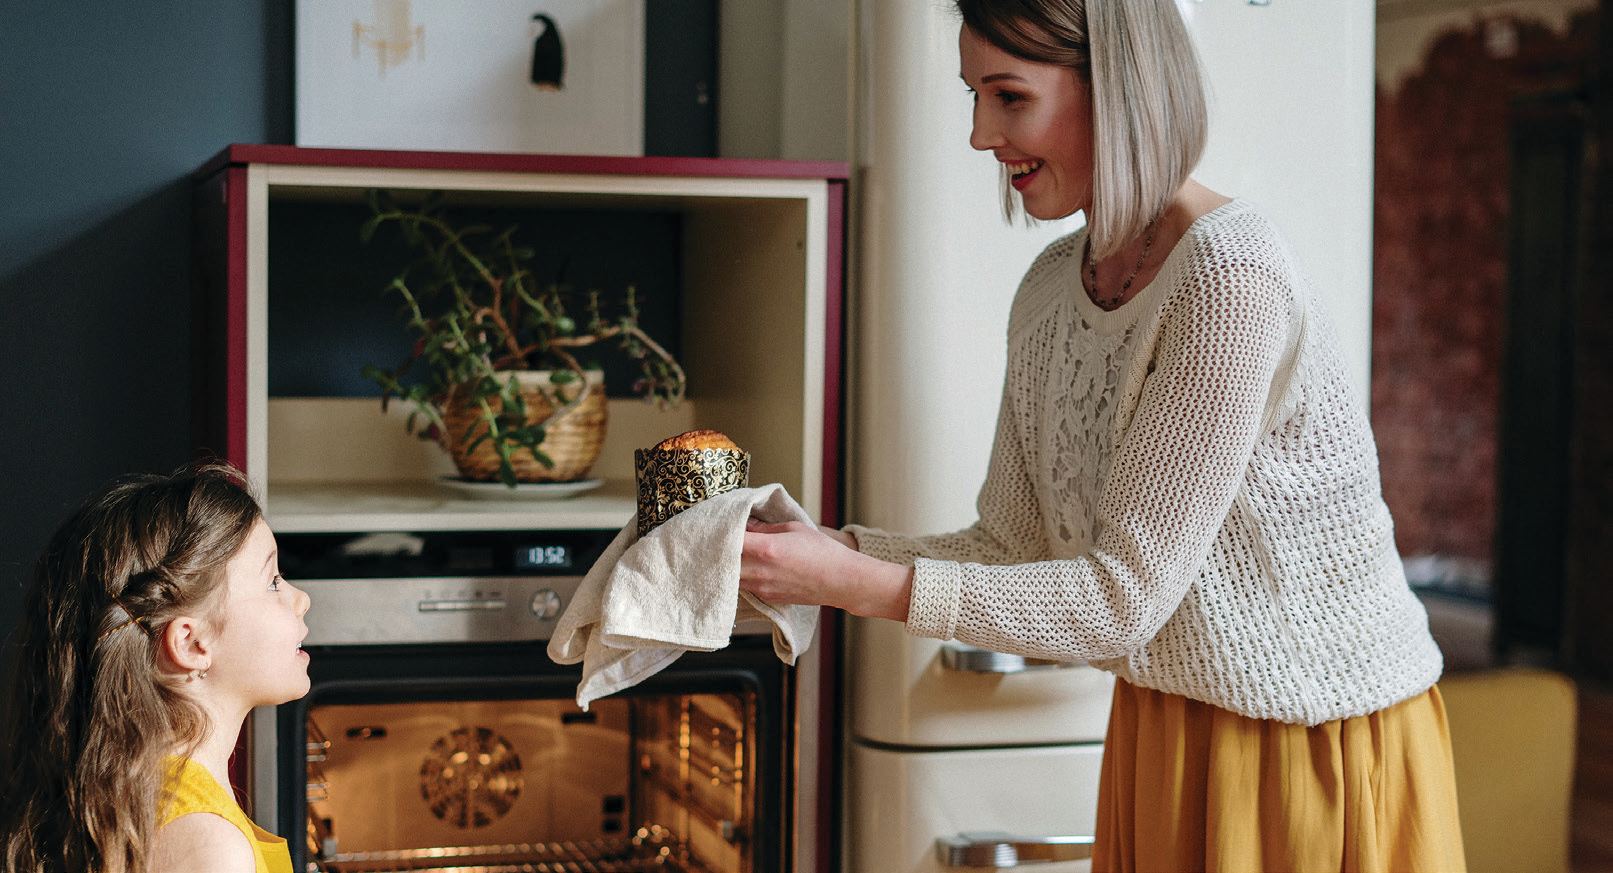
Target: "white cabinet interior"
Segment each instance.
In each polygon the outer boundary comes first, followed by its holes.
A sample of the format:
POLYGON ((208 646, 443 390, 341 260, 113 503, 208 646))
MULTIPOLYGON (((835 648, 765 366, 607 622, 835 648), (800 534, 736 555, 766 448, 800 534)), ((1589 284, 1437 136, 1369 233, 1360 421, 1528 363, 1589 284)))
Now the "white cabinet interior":
MULTIPOLYGON (((633 516, 632 450, 693 427, 724 430, 752 454, 751 483, 781 482, 813 514, 833 513, 838 494, 839 350, 844 173, 841 165, 689 159, 546 159, 540 156, 481 156, 374 153, 235 146, 202 173, 197 202, 223 205, 198 212, 202 227, 203 293, 226 300, 214 323, 228 336, 206 366, 227 369, 204 402, 215 405, 214 451, 244 468, 263 493, 272 525, 285 530, 451 529, 516 524, 532 527, 620 526, 633 516), (406 434, 404 403, 382 413, 378 387, 370 396, 270 396, 277 360, 269 306, 278 286, 270 266, 297 256, 287 235, 271 232, 278 207, 353 209, 371 188, 400 193, 442 191, 448 204, 538 213, 573 210, 628 216, 650 212, 670 215, 677 224, 678 355, 689 376, 688 399, 670 411, 627 397, 612 400, 606 447, 591 475, 607 481, 598 492, 555 501, 468 500, 435 480, 454 471, 439 449, 406 434)), ((294 313, 297 320, 322 318, 317 297, 294 313)), ((410 341, 398 325, 399 359, 410 341)), ((375 287, 376 307, 391 316, 375 287)))

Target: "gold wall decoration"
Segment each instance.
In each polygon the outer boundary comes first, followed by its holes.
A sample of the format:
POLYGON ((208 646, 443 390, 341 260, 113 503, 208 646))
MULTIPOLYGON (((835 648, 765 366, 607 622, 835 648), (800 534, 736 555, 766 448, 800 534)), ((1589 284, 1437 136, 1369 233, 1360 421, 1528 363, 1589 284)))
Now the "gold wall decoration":
POLYGON ((425 25, 413 25, 409 0, 374 0, 374 23, 368 25, 354 19, 352 49, 354 58, 360 58, 362 49, 366 47, 374 49, 379 64, 379 75, 384 77, 388 69, 408 61, 412 51, 417 59, 424 60, 425 25))

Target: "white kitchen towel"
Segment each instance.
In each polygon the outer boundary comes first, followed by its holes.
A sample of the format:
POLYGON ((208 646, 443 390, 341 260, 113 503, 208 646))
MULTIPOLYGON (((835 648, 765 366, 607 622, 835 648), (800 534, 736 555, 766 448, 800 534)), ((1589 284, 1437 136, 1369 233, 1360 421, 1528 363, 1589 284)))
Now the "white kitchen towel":
POLYGON ((779 483, 761 487, 737 489, 705 500, 671 517, 640 540, 635 521, 626 525, 586 575, 562 616, 548 645, 549 657, 561 664, 584 663, 576 700, 585 711, 592 700, 625 689, 664 669, 686 651, 712 651, 728 646, 736 623, 759 618, 773 623, 772 641, 777 656, 789 665, 810 645, 816 629, 819 607, 773 604, 739 589, 740 556, 747 518, 754 516, 767 522, 813 521, 779 483))

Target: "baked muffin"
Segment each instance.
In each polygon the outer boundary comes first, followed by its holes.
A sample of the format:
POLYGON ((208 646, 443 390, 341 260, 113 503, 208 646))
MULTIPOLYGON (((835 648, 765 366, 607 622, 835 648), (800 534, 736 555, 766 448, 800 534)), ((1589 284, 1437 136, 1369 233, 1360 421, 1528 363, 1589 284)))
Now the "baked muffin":
POLYGON ((637 483, 637 534, 642 538, 661 523, 684 509, 710 497, 748 485, 749 455, 723 433, 712 430, 694 430, 663 440, 653 448, 635 450, 635 468, 637 483))
POLYGON ((739 450, 739 446, 723 433, 713 430, 693 430, 664 440, 657 444, 653 449, 663 451, 709 449, 718 449, 739 450))

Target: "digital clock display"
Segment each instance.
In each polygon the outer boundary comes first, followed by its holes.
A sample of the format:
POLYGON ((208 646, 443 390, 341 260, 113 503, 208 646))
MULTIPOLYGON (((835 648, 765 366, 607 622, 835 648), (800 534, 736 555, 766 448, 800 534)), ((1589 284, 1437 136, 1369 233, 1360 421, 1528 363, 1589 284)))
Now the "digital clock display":
POLYGON ((514 561, 516 569, 570 569, 573 565, 573 555, 571 546, 560 544, 548 544, 544 545, 522 546, 517 548, 514 561))

